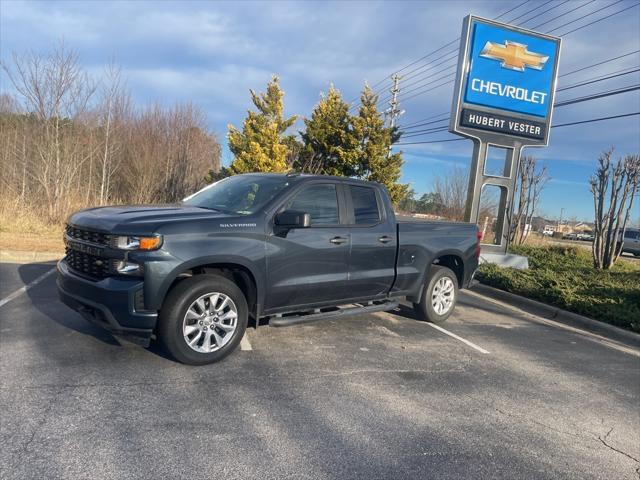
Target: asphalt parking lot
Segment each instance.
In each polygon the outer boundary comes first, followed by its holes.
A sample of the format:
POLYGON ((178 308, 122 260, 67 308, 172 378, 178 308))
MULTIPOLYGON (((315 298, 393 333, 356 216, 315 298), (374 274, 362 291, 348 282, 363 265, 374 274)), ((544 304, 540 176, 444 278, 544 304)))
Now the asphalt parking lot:
POLYGON ((202 367, 187 367, 169 360, 158 348, 144 349, 109 336, 58 302, 54 275, 41 277, 53 264, 2 264, 0 274, 0 478, 92 478, 363 479, 493 478, 640 479, 640 352, 500 306, 471 293, 462 294, 458 310, 442 331, 414 319, 407 307, 393 313, 376 314, 279 329, 266 326, 249 331, 241 349, 221 363, 202 367), (11 293, 37 279, 39 283, 4 302, 11 293))

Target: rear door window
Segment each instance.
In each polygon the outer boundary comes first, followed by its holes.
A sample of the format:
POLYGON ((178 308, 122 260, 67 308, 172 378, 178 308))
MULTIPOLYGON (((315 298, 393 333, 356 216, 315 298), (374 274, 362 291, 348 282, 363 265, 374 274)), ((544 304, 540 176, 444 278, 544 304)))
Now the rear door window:
POLYGON ((380 213, 375 190, 374 188, 362 186, 355 186, 351 185, 349 188, 351 195, 352 202, 354 213, 354 223, 357 225, 369 225, 378 223, 381 219, 380 213))

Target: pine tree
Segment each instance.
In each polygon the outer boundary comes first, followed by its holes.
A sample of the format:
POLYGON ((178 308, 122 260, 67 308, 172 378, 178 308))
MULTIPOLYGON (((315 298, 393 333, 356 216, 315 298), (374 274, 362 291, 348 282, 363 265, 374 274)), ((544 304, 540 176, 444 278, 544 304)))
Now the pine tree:
POLYGON ((349 105, 343 100, 339 91, 331 86, 326 96, 322 96, 319 102, 315 107, 310 118, 304 120, 306 131, 301 133, 304 146, 296 166, 299 170, 307 173, 332 175, 353 176, 357 174, 357 154, 358 144, 352 130, 351 123, 352 118, 349 112, 349 105))
POLYGON ((361 93, 361 104, 358 115, 353 118, 353 131, 359 145, 359 154, 357 160, 356 176, 383 184, 387 189, 392 200, 396 204, 406 197, 408 192, 408 185, 399 183, 403 162, 402 153, 390 153, 390 146, 400 138, 396 127, 386 127, 384 120, 377 109, 378 97, 367 84, 361 93))
POLYGON ((268 85, 266 93, 258 93, 250 89, 252 101, 258 112, 249 110, 243 124, 242 133, 230 124, 228 136, 229 148, 235 157, 230 168, 236 173, 261 172, 284 172, 290 168, 289 159, 289 145, 293 137, 285 136, 286 130, 295 123, 297 116, 293 116, 287 119, 283 117, 284 111, 283 92, 280 86, 278 77, 274 75, 268 85))

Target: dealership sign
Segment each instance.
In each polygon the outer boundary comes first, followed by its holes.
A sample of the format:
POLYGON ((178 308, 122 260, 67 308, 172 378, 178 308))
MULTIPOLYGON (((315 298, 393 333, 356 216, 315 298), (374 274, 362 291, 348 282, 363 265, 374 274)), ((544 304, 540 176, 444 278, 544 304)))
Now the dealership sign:
POLYGON ((456 84, 454 93, 450 129, 454 133, 500 145, 547 145, 556 81, 561 39, 468 15, 464 21, 456 84))

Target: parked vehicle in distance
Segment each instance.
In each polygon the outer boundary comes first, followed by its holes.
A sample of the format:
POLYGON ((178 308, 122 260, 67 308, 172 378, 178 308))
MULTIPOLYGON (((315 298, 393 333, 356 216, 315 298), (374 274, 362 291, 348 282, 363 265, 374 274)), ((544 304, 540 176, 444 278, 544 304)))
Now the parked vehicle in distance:
POLYGON ((204 364, 218 361, 233 351, 242 339, 250 317, 258 325, 261 319, 277 327, 351 314, 394 309, 405 296, 421 318, 437 323, 445 321, 455 309, 459 289, 469 286, 478 265, 480 236, 476 224, 431 221, 397 221, 387 191, 379 184, 339 177, 286 174, 249 174, 233 176, 208 186, 175 205, 98 207, 80 211, 70 216, 65 234, 66 255, 58 264, 58 288, 62 301, 91 321, 118 335, 125 335, 147 346, 153 334, 177 360, 190 364, 204 364))
POLYGON ((552 237, 554 235, 555 231, 551 229, 545 229, 542 231, 542 235, 544 236, 548 236, 552 237))
POLYGON ((636 256, 640 256, 640 228, 627 227, 624 233, 623 240, 623 245, 622 252, 632 254, 636 256))
POLYGON ((568 234, 564 234, 562 238, 565 240, 578 240, 578 234, 574 233, 566 233, 568 234))
POLYGON ((594 235, 589 233, 578 233, 577 236, 577 240, 586 241, 593 241, 594 239, 594 235))

